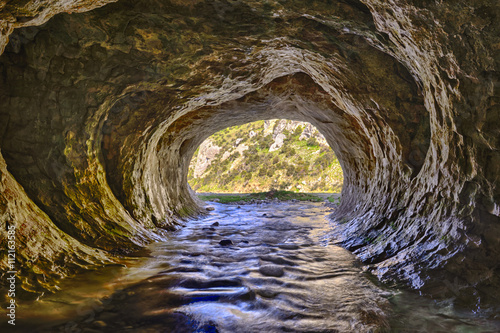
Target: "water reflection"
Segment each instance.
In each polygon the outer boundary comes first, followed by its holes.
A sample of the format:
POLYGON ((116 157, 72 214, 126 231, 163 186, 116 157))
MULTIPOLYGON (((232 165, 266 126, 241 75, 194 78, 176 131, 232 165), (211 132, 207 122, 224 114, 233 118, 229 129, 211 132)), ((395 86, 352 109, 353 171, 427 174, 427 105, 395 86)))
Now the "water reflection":
POLYGON ((88 272, 74 279, 67 280, 62 292, 23 308, 24 317, 19 320, 29 332, 237 332, 369 332, 382 331, 405 332, 496 332, 476 319, 459 317, 453 312, 436 311, 428 300, 413 295, 376 286, 362 272, 353 255, 340 247, 329 245, 327 215, 330 209, 320 203, 274 203, 270 204, 234 206, 214 204, 216 209, 206 218, 187 222, 184 228, 169 235, 166 242, 151 245, 149 257, 125 259, 126 268, 111 267, 95 272, 88 272))

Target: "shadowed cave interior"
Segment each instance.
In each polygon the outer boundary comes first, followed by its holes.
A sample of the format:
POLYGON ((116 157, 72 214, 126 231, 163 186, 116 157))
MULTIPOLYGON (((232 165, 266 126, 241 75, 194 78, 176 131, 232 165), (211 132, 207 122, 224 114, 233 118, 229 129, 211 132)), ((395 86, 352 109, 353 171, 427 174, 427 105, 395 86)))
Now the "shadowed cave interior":
MULTIPOLYGON (((275 118, 306 121, 318 128, 337 155, 345 174, 341 205, 331 216, 336 242, 354 252, 370 272, 383 281, 396 281, 420 290, 427 295, 455 296, 458 302, 473 309, 479 302, 498 309, 500 226, 499 55, 498 2, 493 0, 441 2, 409 0, 289 1, 157 1, 153 0, 105 2, 71 1, 64 8, 49 0, 34 4, 1 3, 0 112, 0 185, 1 247, 7 248, 7 226, 16 225, 17 261, 23 275, 20 284, 25 297, 35 297, 44 291, 54 291, 59 280, 75 272, 113 262, 115 257, 135 251, 180 226, 183 219, 202 213, 204 203, 197 199, 187 183, 188 165, 195 150, 207 137, 227 127, 275 118), (443 282, 459 280, 460 289, 451 291, 443 282)), ((7 260, 0 261, 2 271, 8 271, 7 260)))

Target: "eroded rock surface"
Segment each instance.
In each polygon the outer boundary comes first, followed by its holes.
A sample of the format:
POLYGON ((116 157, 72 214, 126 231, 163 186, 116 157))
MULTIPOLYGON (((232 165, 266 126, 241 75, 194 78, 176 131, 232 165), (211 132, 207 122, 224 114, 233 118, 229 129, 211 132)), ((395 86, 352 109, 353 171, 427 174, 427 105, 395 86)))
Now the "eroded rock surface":
POLYGON ((199 155, 194 168, 194 177, 198 177, 202 175, 210 165, 220 151, 222 149, 216 145, 209 139, 203 142, 199 147, 199 155))
MULTIPOLYGON (((494 301, 498 295, 499 277, 500 220, 499 83, 499 5, 497 0, 438 2, 410 0, 350 0, 330 2, 272 1, 139 1, 120 1, 93 10, 105 2, 73 2, 80 13, 56 15, 45 24, 14 30, 0 60, 0 119, 1 149, 9 171, 2 171, 2 187, 23 190, 22 200, 32 201, 32 216, 25 219, 33 226, 41 223, 71 238, 61 242, 61 251, 72 242, 106 251, 136 248, 158 237, 161 229, 176 227, 179 218, 202 211, 186 182, 189 160, 199 144, 212 134, 227 127, 257 120, 279 118, 310 122, 321 131, 341 162, 345 179, 341 205, 334 215, 337 240, 356 253, 380 279, 400 279, 434 294, 442 290, 461 296, 466 303, 494 301), (458 281, 451 290, 442 281, 458 281)), ((24 21, 14 1, 0 7, 3 42, 14 27, 40 24, 61 9, 56 0, 30 12, 41 13, 38 19, 24 21)), ((22 208, 2 217, 6 223, 20 223, 22 208)), ((1 211, 15 199, 3 190, 1 211)), ((41 247, 37 254, 49 260, 54 254, 41 247)), ((27 270, 36 266, 27 260, 23 265, 27 270)), ((55 278, 47 277, 47 284, 55 283, 55 278)), ((19 228, 20 238, 27 234, 19 228)))

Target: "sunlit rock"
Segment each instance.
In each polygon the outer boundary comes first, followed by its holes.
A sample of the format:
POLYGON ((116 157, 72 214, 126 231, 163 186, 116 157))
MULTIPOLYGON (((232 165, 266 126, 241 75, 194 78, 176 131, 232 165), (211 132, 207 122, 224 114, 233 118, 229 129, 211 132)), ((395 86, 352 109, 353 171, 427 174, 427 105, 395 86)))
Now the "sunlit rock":
POLYGON ((220 151, 220 147, 215 145, 209 140, 205 140, 199 147, 199 152, 194 169, 194 176, 199 177, 203 174, 210 165, 216 156, 220 151))
POLYGON ((269 150, 270 152, 275 151, 279 149, 283 146, 284 140, 287 137, 283 134, 281 133, 277 135, 274 142, 269 148, 269 150))

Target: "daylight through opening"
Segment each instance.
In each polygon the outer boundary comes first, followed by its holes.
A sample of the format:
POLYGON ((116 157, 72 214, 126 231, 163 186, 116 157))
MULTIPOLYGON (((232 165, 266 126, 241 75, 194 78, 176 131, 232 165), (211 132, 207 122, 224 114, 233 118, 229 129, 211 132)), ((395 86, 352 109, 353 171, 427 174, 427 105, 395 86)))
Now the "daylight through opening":
POLYGON ((253 122, 238 126, 229 127, 212 135, 200 145, 193 156, 189 168, 188 181, 192 189, 199 193, 209 192, 224 193, 245 193, 275 191, 310 192, 341 193, 343 181, 343 173, 339 161, 322 134, 311 123, 281 119, 272 119, 253 122))

